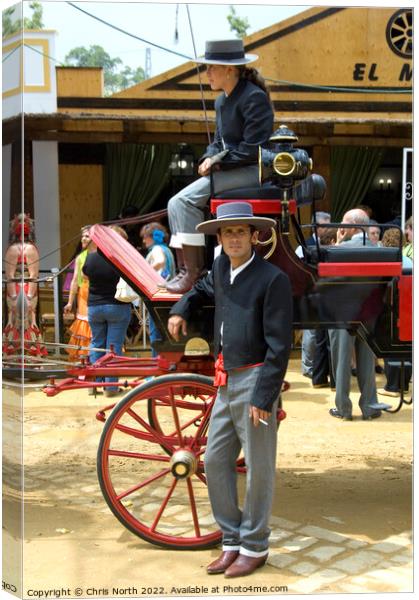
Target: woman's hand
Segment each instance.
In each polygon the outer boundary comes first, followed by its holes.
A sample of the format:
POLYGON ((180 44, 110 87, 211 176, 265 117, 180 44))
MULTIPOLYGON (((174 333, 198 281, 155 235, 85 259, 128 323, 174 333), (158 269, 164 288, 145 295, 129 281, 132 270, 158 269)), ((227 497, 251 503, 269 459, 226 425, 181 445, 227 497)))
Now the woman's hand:
POLYGON ((64 315, 66 315, 72 312, 72 302, 71 304, 70 302, 66 304, 63 309, 64 315))
POLYGON ((206 176, 210 174, 211 170, 211 160, 210 158, 206 158, 198 167, 198 174, 201 176, 206 176))
POLYGON ((207 158, 199 165, 198 170, 198 174, 202 176, 206 176, 210 174, 212 169, 214 171, 220 170, 220 164, 216 163, 214 165, 211 158, 207 158))

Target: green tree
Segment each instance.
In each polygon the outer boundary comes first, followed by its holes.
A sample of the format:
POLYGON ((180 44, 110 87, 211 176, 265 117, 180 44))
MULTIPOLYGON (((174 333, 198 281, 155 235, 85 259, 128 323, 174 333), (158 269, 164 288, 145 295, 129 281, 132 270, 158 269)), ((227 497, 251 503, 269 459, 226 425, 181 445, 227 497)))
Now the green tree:
POLYGON ((236 33, 236 37, 240 38, 244 38, 247 34, 247 30, 250 26, 249 22, 247 17, 242 18, 238 16, 234 7, 231 4, 229 8, 230 13, 227 17, 230 26, 230 30, 236 33))
POLYGON ((33 11, 32 18, 26 17, 24 19, 24 29, 43 29, 44 25, 42 20, 43 14, 43 10, 42 6, 40 2, 34 1, 28 7, 33 11))
POLYGON ((93 45, 88 48, 84 47, 77 47, 72 49, 65 57, 65 63, 70 66, 89 67, 102 67, 104 74, 104 86, 105 95, 109 95, 131 86, 145 79, 145 73, 142 67, 133 70, 128 66, 123 66, 122 60, 118 57, 112 58, 100 45, 93 45))
POLYGON ((31 17, 27 17, 15 19, 13 17, 16 7, 10 7, 2 12, 2 32, 3 36, 12 35, 23 28, 32 30, 35 29, 41 29, 44 27, 42 19, 43 15, 43 9, 41 3, 35 1, 28 5, 33 12, 31 17))
POLYGON ((15 11, 15 7, 11 7, 2 11, 2 33, 3 37, 13 34, 22 29, 22 19, 13 20, 13 15, 15 11))

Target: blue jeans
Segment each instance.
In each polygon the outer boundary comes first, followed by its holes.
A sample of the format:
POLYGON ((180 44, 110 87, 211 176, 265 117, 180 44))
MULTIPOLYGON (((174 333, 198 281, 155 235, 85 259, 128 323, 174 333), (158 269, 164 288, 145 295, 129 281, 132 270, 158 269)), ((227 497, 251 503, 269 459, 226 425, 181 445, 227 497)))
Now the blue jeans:
POLYGON ((158 355, 157 349, 156 351, 153 346, 155 341, 161 341, 162 337, 160 332, 151 316, 149 314, 149 333, 151 349, 151 353, 152 357, 157 357, 158 355))
MULTIPOLYGON (((104 351, 94 350, 94 348, 103 348, 109 350, 112 344, 114 353, 118 355, 122 355, 122 348, 131 316, 131 303, 125 304, 111 304, 88 306, 88 321, 92 331, 91 348, 89 355, 90 361, 93 364, 106 353, 104 351)), ((104 381, 109 382, 118 381, 118 377, 106 377, 104 381)), ((117 390, 117 387, 109 386, 108 390, 117 390)))

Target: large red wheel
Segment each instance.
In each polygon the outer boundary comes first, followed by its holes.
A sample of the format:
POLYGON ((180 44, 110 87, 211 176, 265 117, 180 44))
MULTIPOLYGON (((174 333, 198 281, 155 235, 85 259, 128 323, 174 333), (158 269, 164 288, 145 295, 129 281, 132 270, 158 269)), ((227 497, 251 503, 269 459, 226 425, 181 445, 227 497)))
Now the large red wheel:
POLYGON ((199 375, 177 374, 158 377, 133 389, 116 405, 107 419, 101 438, 98 453, 98 476, 103 495, 112 512, 131 532, 156 545, 180 549, 206 548, 217 544, 221 539, 221 533, 213 518, 209 502, 203 464, 203 456, 206 445, 209 420, 216 393, 211 378, 199 375))

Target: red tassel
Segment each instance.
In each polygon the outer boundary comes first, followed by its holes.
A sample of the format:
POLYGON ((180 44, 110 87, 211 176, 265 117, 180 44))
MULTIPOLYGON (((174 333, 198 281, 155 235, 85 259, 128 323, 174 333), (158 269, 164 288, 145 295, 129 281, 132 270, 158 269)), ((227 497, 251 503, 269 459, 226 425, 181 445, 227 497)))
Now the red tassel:
POLYGON ((224 369, 224 363, 222 354, 220 353, 215 363, 215 371, 214 386, 216 387, 225 386, 227 383, 227 373, 224 369))

